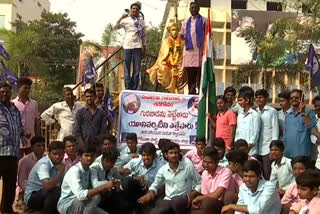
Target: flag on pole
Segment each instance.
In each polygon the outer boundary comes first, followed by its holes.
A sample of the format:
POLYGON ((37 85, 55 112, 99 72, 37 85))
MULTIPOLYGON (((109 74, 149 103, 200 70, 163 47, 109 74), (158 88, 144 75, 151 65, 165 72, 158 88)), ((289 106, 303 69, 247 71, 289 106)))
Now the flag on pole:
POLYGON ((309 54, 307 63, 307 67, 306 69, 310 71, 311 77, 311 89, 313 89, 315 87, 320 85, 320 65, 318 57, 314 49, 314 47, 311 43, 309 49, 309 54))
POLYGON ((17 83, 18 79, 5 65, 3 61, 1 61, 1 64, 6 75, 6 79, 13 88, 17 88, 17 83))
POLYGON ((10 59, 9 54, 8 54, 3 46, 3 45, 0 41, 0 53, 3 57, 4 59, 9 60, 10 59))
POLYGON ((95 76, 95 68, 92 56, 91 55, 88 63, 86 67, 86 70, 83 77, 83 85, 87 84, 91 81, 94 80, 95 76))
POLYGON ((213 55, 213 48, 212 35, 210 17, 210 9, 208 9, 208 19, 206 24, 204 47, 202 62, 201 79, 199 97, 200 102, 199 103, 198 115, 197 124, 197 137, 207 137, 206 132, 207 134, 208 128, 208 122, 206 118, 208 112, 212 116, 216 114, 216 87, 214 70, 213 55))
POLYGON ((115 117, 115 114, 113 110, 113 104, 112 99, 110 93, 108 88, 105 96, 103 104, 102 102, 102 107, 105 111, 108 119, 109 121, 113 122, 115 117))

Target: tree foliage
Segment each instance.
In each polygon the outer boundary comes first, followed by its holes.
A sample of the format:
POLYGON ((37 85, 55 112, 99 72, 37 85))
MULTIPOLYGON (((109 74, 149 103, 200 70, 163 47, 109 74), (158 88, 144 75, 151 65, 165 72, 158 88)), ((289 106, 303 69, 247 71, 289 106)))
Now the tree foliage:
MULTIPOLYGON (((258 66, 258 70, 263 71, 262 76, 266 78, 264 88, 270 88, 272 83, 281 88, 286 87, 284 83, 285 75, 292 80, 299 78, 301 84, 305 89, 309 89, 310 77, 309 72, 305 70, 305 60, 307 56, 310 43, 320 43, 320 0, 282 0, 284 7, 293 9, 299 12, 297 19, 284 18, 278 19, 266 33, 260 32, 253 28, 246 29, 239 34, 243 37, 250 46, 252 50, 259 54, 258 66), (284 64, 286 56, 294 53, 299 53, 299 60, 295 63, 284 64), (275 77, 272 76, 272 71, 275 70, 275 77)), ((248 75, 252 71, 245 69, 247 65, 241 65, 239 69, 245 73, 236 72, 233 78, 235 84, 241 79, 248 75)))
POLYGON ((0 30, 0 38, 4 40, 5 46, 11 57, 8 63, 10 69, 21 76, 35 76, 44 79, 46 83, 45 92, 41 91, 34 91, 34 95, 39 102, 42 108, 46 108, 61 97, 61 90, 65 84, 74 84, 78 62, 79 50, 83 34, 76 32, 76 23, 70 20, 66 13, 57 13, 43 12, 40 20, 29 21, 27 23, 20 20, 12 24, 16 27, 16 33, 6 30, 0 30))

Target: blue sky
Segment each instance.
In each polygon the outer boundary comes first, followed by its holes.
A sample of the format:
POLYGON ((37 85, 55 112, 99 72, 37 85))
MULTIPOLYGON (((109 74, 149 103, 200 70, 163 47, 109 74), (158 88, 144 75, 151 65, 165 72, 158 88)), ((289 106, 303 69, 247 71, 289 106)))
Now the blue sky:
MULTIPOLYGON (((50 0, 51 5, 50 12, 64 12, 68 13, 71 20, 77 22, 77 30, 85 35, 84 40, 92 40, 97 42, 101 41, 102 34, 106 25, 109 23, 115 24, 116 22, 124 12, 124 8, 129 8, 131 3, 135 2, 135 0, 50 0)), ((166 3, 166 0, 139 0, 142 4, 142 11, 145 15, 145 20, 147 25, 158 26, 162 20, 166 3)))

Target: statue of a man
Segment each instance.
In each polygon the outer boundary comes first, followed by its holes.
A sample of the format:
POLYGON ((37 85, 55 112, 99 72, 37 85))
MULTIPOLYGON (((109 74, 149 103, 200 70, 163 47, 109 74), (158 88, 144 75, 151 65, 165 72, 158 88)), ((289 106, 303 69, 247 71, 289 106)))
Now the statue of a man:
POLYGON ((183 93, 183 90, 186 84, 186 79, 182 67, 182 59, 184 43, 178 36, 178 28, 176 23, 172 23, 168 25, 167 30, 169 33, 169 37, 163 41, 160 50, 156 63, 149 69, 147 71, 149 74, 151 81, 154 85, 158 83, 160 84, 167 90, 171 93, 183 93))

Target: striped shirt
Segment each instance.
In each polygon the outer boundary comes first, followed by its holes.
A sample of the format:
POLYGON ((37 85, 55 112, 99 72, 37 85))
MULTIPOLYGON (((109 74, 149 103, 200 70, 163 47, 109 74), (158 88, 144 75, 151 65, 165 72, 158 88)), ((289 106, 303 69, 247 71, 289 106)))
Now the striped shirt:
POLYGON ((93 115, 87 106, 85 106, 77 111, 76 115, 75 124, 73 130, 73 134, 77 137, 82 137, 82 138, 86 144, 91 137, 92 137, 101 135, 106 133, 106 116, 104 111, 99 108, 96 108, 96 110, 93 115))
POLYGON ((9 109, 6 105, 0 104, 0 156, 13 156, 17 157, 19 152, 20 142, 20 138, 23 134, 23 127, 22 125, 20 113, 16 106, 12 103, 10 103, 9 109))

